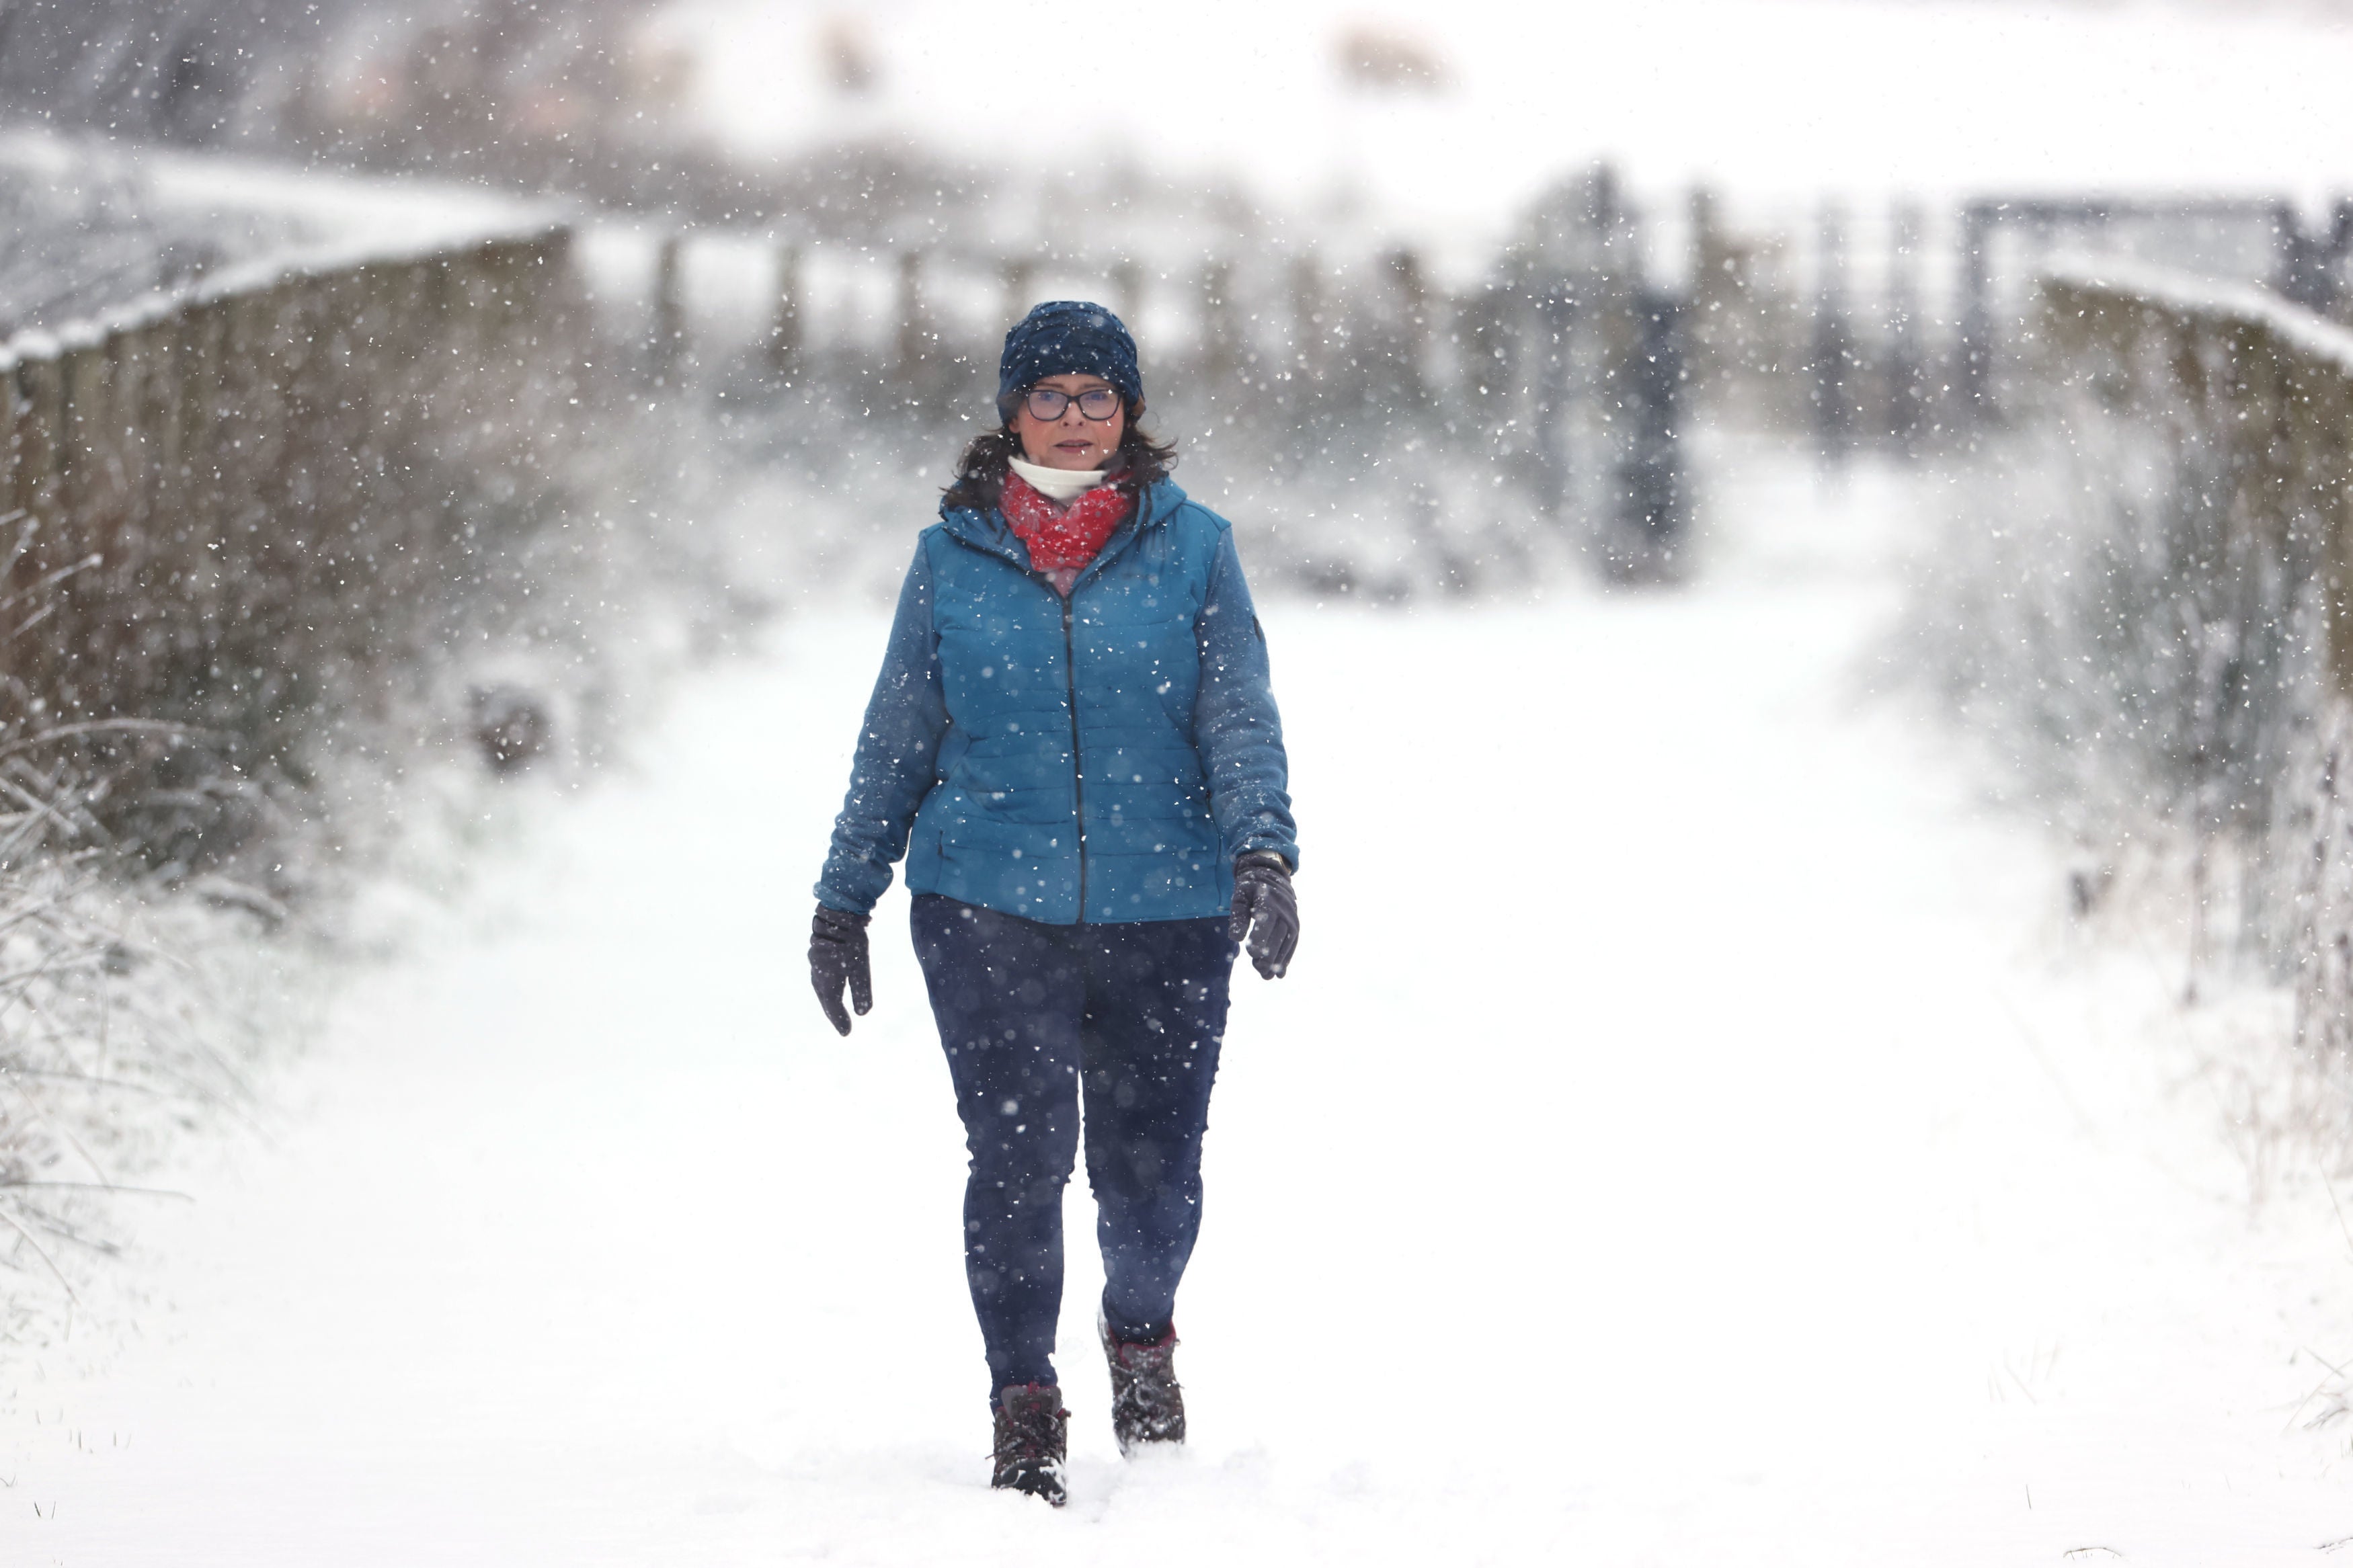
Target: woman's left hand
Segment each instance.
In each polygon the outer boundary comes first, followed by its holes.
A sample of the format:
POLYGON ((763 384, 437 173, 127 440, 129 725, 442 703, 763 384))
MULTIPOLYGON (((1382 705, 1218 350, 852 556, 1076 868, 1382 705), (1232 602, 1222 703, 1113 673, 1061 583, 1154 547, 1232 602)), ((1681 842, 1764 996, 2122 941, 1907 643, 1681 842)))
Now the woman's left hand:
POLYGON ((1263 979, 1274 979, 1285 973, 1298 941, 1299 921, 1290 866, 1282 856, 1267 850, 1240 856, 1235 866, 1235 890, 1229 934, 1237 943, 1248 939, 1248 949, 1254 967, 1263 979))
POLYGON ((813 988, 828 1020, 845 1037, 851 1032, 851 1019, 841 1000, 845 984, 856 1013, 862 1017, 872 1009, 872 993, 867 930, 870 917, 833 909, 819 903, 814 913, 808 956, 813 988))

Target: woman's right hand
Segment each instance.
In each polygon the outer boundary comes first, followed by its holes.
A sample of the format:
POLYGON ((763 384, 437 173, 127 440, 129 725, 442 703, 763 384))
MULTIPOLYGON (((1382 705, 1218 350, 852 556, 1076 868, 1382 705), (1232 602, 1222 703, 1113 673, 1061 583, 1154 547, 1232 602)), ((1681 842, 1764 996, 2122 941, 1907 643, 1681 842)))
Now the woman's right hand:
POLYGON ((868 935, 869 917, 819 905, 814 914, 808 953, 812 984, 827 1017, 840 1035, 847 1037, 852 1028, 849 1014, 843 1006, 842 991, 846 982, 854 1012, 862 1017, 871 1010, 872 996, 868 935))

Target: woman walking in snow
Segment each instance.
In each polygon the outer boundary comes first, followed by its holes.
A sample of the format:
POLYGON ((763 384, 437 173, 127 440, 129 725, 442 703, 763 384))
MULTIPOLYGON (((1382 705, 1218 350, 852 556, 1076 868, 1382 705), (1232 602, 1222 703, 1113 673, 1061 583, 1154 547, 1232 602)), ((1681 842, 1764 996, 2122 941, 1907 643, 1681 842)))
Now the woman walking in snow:
POLYGON ((1283 974, 1297 939, 1294 828, 1266 649, 1229 526, 1167 479, 1175 453, 1142 431, 1143 387, 1133 337, 1101 306, 1061 300, 1036 307, 1005 339, 997 405, 1003 426, 972 440, 910 567, 820 881, 809 951, 812 984, 838 1031, 871 1007, 868 916, 903 853, 914 942, 945 1052, 971 1161, 964 1207, 966 1273, 987 1356, 995 1432, 993 1483, 1063 1502, 1067 1425, 1052 1363, 1062 1284, 1061 1194, 1082 1134, 1106 1280, 1097 1327, 1112 1371, 1113 1429, 1122 1451, 1185 1440, 1185 1411, 1172 1363, 1174 1298, 1198 1230, 1200 1151, 1239 943, 1266 979, 1283 974))

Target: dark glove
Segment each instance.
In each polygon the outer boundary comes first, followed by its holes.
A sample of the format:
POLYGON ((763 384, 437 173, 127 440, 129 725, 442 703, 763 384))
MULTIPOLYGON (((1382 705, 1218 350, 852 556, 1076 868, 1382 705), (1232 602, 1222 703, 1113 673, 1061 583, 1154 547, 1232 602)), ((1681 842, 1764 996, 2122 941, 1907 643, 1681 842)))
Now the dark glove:
POLYGON ((1235 862, 1235 889, 1229 928, 1230 939, 1240 943, 1248 936, 1248 950, 1256 971, 1265 979, 1280 978, 1285 972, 1297 944, 1299 923, 1290 867, 1281 855, 1264 851, 1244 854, 1235 862))
POLYGON ((867 928, 870 917, 818 905, 814 915, 808 951, 811 982, 827 1017, 840 1035, 848 1036, 852 1028, 849 1015, 844 1008, 841 994, 845 981, 856 1013, 862 1016, 872 1009, 872 994, 867 928))

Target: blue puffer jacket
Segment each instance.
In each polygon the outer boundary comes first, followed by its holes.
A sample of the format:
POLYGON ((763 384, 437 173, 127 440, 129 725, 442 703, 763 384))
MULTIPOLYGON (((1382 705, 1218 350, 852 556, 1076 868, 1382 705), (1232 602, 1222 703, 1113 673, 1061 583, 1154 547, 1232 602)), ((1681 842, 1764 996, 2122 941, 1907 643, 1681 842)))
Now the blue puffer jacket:
POLYGON ((1028 551, 996 510, 949 510, 921 535, 856 753, 852 779, 816 893, 820 903, 857 913, 871 911, 903 852, 908 888, 1053 924, 1182 919, 1225 914, 1232 898, 1232 858, 1245 851, 1273 850, 1297 864, 1284 753, 1263 638, 1227 522, 1165 480, 1152 486, 1064 597, 1029 566, 1028 551))

